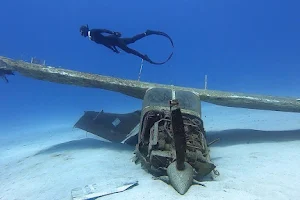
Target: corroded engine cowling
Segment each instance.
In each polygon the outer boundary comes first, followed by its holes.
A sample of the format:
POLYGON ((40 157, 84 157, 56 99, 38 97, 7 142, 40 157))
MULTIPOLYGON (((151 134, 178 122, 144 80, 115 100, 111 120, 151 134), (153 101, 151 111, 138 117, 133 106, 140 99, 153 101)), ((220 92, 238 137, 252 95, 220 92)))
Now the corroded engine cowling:
POLYGON ((207 145, 205 132, 201 118, 201 106, 199 97, 194 93, 186 91, 173 91, 169 89, 159 88, 154 88, 147 91, 144 98, 143 105, 139 138, 135 153, 137 158, 141 163, 142 167, 155 176, 161 176, 166 175, 167 167, 176 160, 176 152, 174 139, 174 135, 172 128, 170 106, 170 100, 175 99, 179 102, 184 125, 184 132, 186 140, 185 162, 189 163, 194 168, 195 176, 202 177, 210 173, 216 166, 210 162, 209 149, 207 145))

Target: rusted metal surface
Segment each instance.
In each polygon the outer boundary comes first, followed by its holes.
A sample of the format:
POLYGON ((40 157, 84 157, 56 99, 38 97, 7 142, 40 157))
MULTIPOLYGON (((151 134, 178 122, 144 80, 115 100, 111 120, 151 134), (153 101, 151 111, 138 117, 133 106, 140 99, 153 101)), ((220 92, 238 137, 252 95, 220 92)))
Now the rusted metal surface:
MULTIPOLYGON (((215 165, 211 162, 209 154, 210 150, 206 140, 206 135, 202 121, 199 115, 191 115, 181 112, 180 104, 184 105, 185 103, 176 98, 176 94, 173 95, 172 90, 163 90, 156 88, 147 91, 144 100, 143 106, 148 106, 154 108, 145 113, 143 108, 141 120, 139 139, 135 151, 136 156, 135 160, 141 162, 141 167, 153 175, 155 179, 163 180, 167 183, 172 185, 175 190, 182 195, 185 194, 193 183, 200 180, 204 177, 217 171, 215 165), (175 99, 169 99, 169 110, 165 106, 165 102, 161 101, 161 109, 157 111, 157 100, 159 100, 159 93, 163 96, 167 96, 171 93, 175 99)), ((194 108, 186 105, 189 108, 194 108)))
POLYGON ((227 92, 212 90, 208 90, 175 86, 169 85, 151 83, 117 78, 89 73, 85 73, 66 69, 29 63, 23 61, 19 61, 0 56, 0 68, 12 70, 30 78, 64 84, 74 85, 84 87, 97 88, 121 93, 135 98, 142 99, 147 89, 156 87, 173 89, 180 91, 191 91, 199 95, 201 100, 210 103, 230 107, 234 107, 254 109, 279 111, 288 112, 300 112, 300 101, 295 98, 289 98, 272 96, 256 95, 231 92, 227 92))

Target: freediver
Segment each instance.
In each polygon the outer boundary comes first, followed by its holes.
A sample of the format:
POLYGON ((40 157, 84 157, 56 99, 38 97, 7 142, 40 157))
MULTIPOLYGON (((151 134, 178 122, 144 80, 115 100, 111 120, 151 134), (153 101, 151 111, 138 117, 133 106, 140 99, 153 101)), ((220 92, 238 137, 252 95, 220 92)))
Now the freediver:
POLYGON ((124 51, 131 54, 135 55, 146 61, 147 61, 152 64, 164 64, 172 57, 173 53, 173 51, 170 55, 166 61, 158 63, 159 62, 153 62, 146 54, 144 55, 137 51, 128 47, 127 45, 135 42, 147 36, 152 35, 161 35, 167 37, 170 41, 173 47, 174 47, 172 39, 165 33, 163 32, 158 31, 148 30, 144 33, 138 34, 130 38, 121 38, 122 33, 104 29, 89 29, 88 25, 84 25, 80 27, 80 32, 83 37, 89 37, 90 40, 93 41, 98 44, 101 44, 110 49, 116 53, 120 53, 116 47, 118 47, 124 51), (110 34, 106 36, 101 33, 105 33, 110 34))
POLYGON ((0 67, 0 77, 1 77, 7 82, 5 83, 9 83, 8 79, 7 79, 6 75, 15 75, 12 70, 5 69, 1 69, 0 67))

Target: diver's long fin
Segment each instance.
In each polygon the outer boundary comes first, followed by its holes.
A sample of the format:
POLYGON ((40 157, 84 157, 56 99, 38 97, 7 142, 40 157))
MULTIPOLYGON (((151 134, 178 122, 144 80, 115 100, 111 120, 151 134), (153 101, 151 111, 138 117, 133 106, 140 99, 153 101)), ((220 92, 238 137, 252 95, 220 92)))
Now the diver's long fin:
POLYGON ((167 37, 170 41, 172 45, 173 48, 174 46, 174 45, 173 41, 170 36, 166 33, 164 32, 151 30, 147 30, 148 35, 153 35, 151 34, 157 35, 161 35, 167 37))
MULTIPOLYGON (((160 31, 148 30, 147 31, 148 35, 160 35, 166 37, 170 40, 171 43, 173 48, 174 48, 174 44, 173 41, 170 36, 166 33, 160 31)), ((167 59, 168 60, 166 60, 163 62, 155 62, 150 59, 147 61, 150 62, 152 64, 160 65, 164 64, 169 61, 172 57, 173 56, 173 52, 172 52, 167 59)))
POLYGON ((151 60, 148 61, 152 64, 160 65, 164 64, 170 60, 173 55, 173 51, 169 56, 166 61, 162 62, 154 62, 151 60))

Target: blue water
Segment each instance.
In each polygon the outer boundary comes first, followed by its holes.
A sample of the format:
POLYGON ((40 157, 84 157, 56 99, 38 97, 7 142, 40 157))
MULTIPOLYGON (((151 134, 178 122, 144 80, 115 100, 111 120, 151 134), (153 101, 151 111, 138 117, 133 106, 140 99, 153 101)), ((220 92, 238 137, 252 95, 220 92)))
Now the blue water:
MULTIPOLYGON (((200 88, 204 88, 204 77, 208 74, 208 89, 282 96, 300 97, 300 0, 229 0, 223 1, 179 0, 126 0, 111 1, 95 0, 54 0, 50 1, 32 0, 2 0, 0 4, 0 56, 29 61, 32 56, 45 60, 47 65, 81 71, 129 79, 137 80, 139 72, 141 59, 127 53, 116 54, 104 47, 96 44, 81 36, 79 30, 80 25, 89 24, 90 28, 103 28, 121 32, 124 37, 129 37, 149 29, 164 31, 173 38, 175 49, 171 48, 169 41, 162 37, 152 36, 143 39, 129 46, 147 54, 155 61, 161 61, 167 58, 170 52, 175 51, 172 59, 164 65, 159 66, 144 63, 141 81, 200 88)), ((149 191, 149 185, 160 187, 149 180, 140 167, 131 162, 132 154, 116 148, 115 152, 105 151, 105 145, 93 140, 86 139, 83 131, 71 132, 73 123, 87 110, 113 112, 130 112, 141 108, 141 101, 121 94, 98 89, 84 88, 41 81, 28 78, 16 73, 16 76, 8 76, 9 85, 0 79, 0 183, 0 199, 9 197, 31 199, 51 199, 69 196, 72 188, 103 181, 113 181, 116 177, 129 176, 145 178, 140 187, 146 191, 145 195, 160 195, 149 191), (46 152, 44 156, 25 157, 37 152, 46 152)), ((291 197, 298 195, 297 184, 297 173, 293 173, 299 164, 298 143, 279 144, 279 141, 299 141, 299 115, 290 113, 267 113, 263 118, 260 112, 249 111, 242 113, 238 110, 225 109, 221 112, 217 109, 205 106, 204 113, 205 128, 209 130, 226 129, 220 133, 211 131, 212 138, 221 137, 221 143, 212 152, 214 161, 221 170, 222 180, 212 184, 204 190, 200 187, 201 198, 222 195, 242 195, 249 199, 254 198, 251 193, 263 198, 270 194, 274 198, 285 195, 291 197), (278 132, 227 130, 239 128, 263 130, 265 124, 278 132), (269 145, 254 146, 254 143, 267 142, 277 142, 269 145), (282 132, 278 129, 288 129, 297 127, 296 131, 282 132), (231 148, 224 148, 224 143, 230 145, 242 144, 231 148), (262 192, 256 189, 259 185, 265 188, 262 192), (234 171, 247 166, 248 170, 234 171), (255 169, 265 172, 262 176, 255 169), (241 159, 250 158, 243 164, 241 159)), ((165 191, 163 198, 175 199, 165 191)), ((138 194, 133 191, 132 198, 138 194)))
MULTIPOLYGON (((141 79, 143 81, 178 85, 182 86, 204 88, 204 76, 208 74, 208 89, 264 94, 291 96, 297 97, 300 92, 299 68, 300 64, 300 14, 299 10, 300 2, 295 0, 237 1, 239 0, 213 1, 185 0, 180 1, 160 0, 142 1, 138 0, 118 1, 102 1, 94 0, 76 1, 64 0, 42 1, 32 0, 26 1, 12 0, 1 2, 0 55, 29 61, 32 56, 46 60, 46 64, 71 69, 130 79, 137 79, 141 60, 135 56, 124 53, 117 54, 80 36, 79 31, 80 26, 87 23, 92 28, 105 28, 120 32, 125 36, 131 36, 149 29, 160 30, 169 34, 173 39, 175 45, 173 58, 166 65, 158 66, 145 63, 141 79)), ((91 89, 46 82, 31 79, 17 75, 9 78, 10 84, 0 83, 1 97, 0 111, 1 126, 8 128, 17 124, 21 126, 39 122, 44 123, 65 120, 69 117, 82 114, 84 110, 100 110, 126 112, 141 108, 141 101, 116 93, 95 89, 91 89)), ((130 46, 144 53, 154 60, 164 60, 172 49, 169 43, 165 38, 152 36, 137 42, 130 46)))

